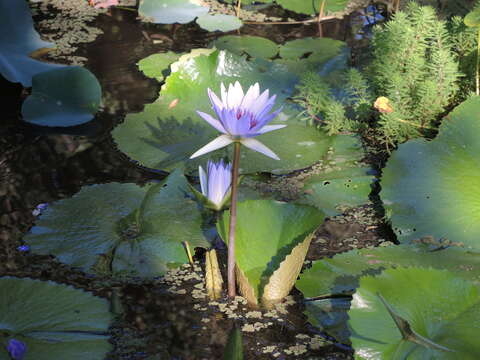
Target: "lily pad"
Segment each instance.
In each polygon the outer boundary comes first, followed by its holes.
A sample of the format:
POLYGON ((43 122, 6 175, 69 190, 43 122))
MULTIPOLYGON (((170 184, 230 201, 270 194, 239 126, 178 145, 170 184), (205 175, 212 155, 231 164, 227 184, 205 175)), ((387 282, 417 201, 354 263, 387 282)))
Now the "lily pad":
POLYGON ((141 0, 138 10, 139 14, 143 17, 144 20, 160 24, 187 23, 192 21, 197 17, 207 14, 209 10, 209 6, 201 6, 198 1, 190 0, 141 0))
POLYGON ((182 54, 169 51, 164 53, 153 54, 139 61, 137 65, 138 65, 139 69, 143 72, 145 76, 155 79, 160 82, 162 82, 166 76, 170 73, 169 70, 170 65, 179 59, 182 54))
POLYGON ((218 31, 227 32, 235 30, 240 28, 243 24, 241 20, 235 16, 231 15, 221 14, 216 14, 212 15, 208 14, 204 14, 206 15, 199 16, 196 21, 199 26, 204 29, 208 31, 218 31))
MULTIPOLYGON (((41 360, 62 359, 66 358, 74 360, 95 359, 102 360, 112 347, 108 340, 108 329, 113 317, 109 311, 109 302, 78 289, 49 281, 42 281, 25 278, 3 277, 0 281, 0 341, 14 338, 26 344, 27 350, 24 360, 41 360)), ((2 345, 0 351, 0 359, 5 360, 11 359, 2 345)))
MULTIPOLYGON (((313 233, 323 221, 324 217, 322 213, 313 207, 286 203, 270 200, 250 200, 238 203, 235 246, 237 270, 240 280, 240 288, 243 295, 251 305, 258 305, 260 298, 262 304, 267 307, 274 303, 282 300, 290 291, 301 269, 313 233)), ((229 212, 224 214, 217 224, 217 230, 224 241, 228 243, 229 212)))
POLYGON ((471 98, 460 105, 445 118, 440 128, 438 136, 432 141, 417 139, 400 145, 390 158, 383 172, 381 196, 395 232, 402 243, 417 238, 431 236, 437 239, 444 238, 474 248, 480 248, 480 240, 478 236, 480 229, 480 166, 478 154, 480 153, 480 96, 471 98))
POLYGON ((301 202, 315 206, 324 211, 327 216, 332 216, 339 213, 339 208, 357 206, 368 202, 374 176, 368 174, 372 172, 371 168, 363 167, 349 167, 346 169, 334 170, 310 177, 305 183, 304 191, 305 195, 301 202))
MULTIPOLYGON (((319 13, 322 1, 302 0, 276 0, 276 4, 277 3, 286 9, 299 13, 308 14, 312 15, 319 13)), ((332 12, 337 12, 344 11, 347 4, 348 4, 348 0, 325 0, 324 8, 323 9, 325 14, 332 12)))
POLYGON ((163 183, 142 187, 132 184, 122 184, 114 183, 84 187, 81 191, 71 198, 52 203, 42 215, 25 239, 33 252, 41 254, 53 254, 61 261, 80 268, 88 272, 111 274, 121 273, 138 275, 146 277, 161 275, 170 268, 188 262, 181 241, 189 241, 191 247, 209 246, 202 232, 202 217, 195 202, 184 195, 188 192, 187 181, 179 171, 175 171, 163 183))
MULTIPOLYGON (((148 167, 169 170, 185 162, 189 172, 195 171, 205 160, 201 158, 189 162, 189 157, 197 150, 219 135, 213 128, 196 114, 196 110, 211 112, 211 107, 207 93, 207 87, 218 93, 221 82, 230 83, 239 80, 245 88, 259 81, 262 89, 269 88, 271 94, 277 94, 278 107, 291 94, 298 79, 296 75, 289 73, 284 65, 260 59, 248 61, 243 57, 224 51, 214 51, 208 55, 199 55, 174 64, 177 68, 166 80, 158 100, 152 104, 147 105, 142 113, 128 115, 125 121, 113 130, 113 137, 121 150, 148 167), (177 104, 172 108, 171 103, 177 104)), ((281 160, 275 161, 248 149, 243 149, 240 167, 243 173, 266 171, 277 173, 285 173, 310 166, 335 143, 342 138, 359 145, 358 140, 348 136, 332 137, 294 118, 300 111, 286 106, 274 122, 287 124, 286 128, 260 136, 258 139, 277 153, 281 160)), ((212 153, 212 158, 225 156, 229 150, 225 148, 212 153)))
POLYGON ((50 70, 64 67, 64 65, 58 65, 41 62, 34 59, 28 56, 35 51, 42 48, 49 48, 55 46, 51 43, 41 40, 39 35, 34 28, 28 2, 20 1, 0 0, 0 72, 9 82, 20 82, 25 87, 31 86, 33 76, 42 72, 50 70))
POLYGON ((99 107, 101 102, 101 88, 99 83, 95 76, 88 70, 82 67, 67 67, 43 72, 34 76, 32 82, 32 93, 24 102, 22 106, 22 113, 24 120, 38 125, 56 127, 62 127, 79 125, 90 121, 99 107))
POLYGON ((480 25, 480 7, 477 6, 477 7, 466 15, 464 19, 464 23, 469 27, 479 27, 480 25))
POLYGON ((263 37, 246 35, 242 36, 231 35, 227 35, 219 38, 212 43, 214 47, 220 50, 226 50, 232 53, 239 55, 247 54, 252 57, 267 59, 273 58, 279 51, 278 45, 272 41, 263 37))
POLYGON ((354 295, 349 313, 349 324, 352 329, 352 342, 356 359, 382 360, 387 359, 440 359, 444 360, 457 359, 473 360, 478 358, 480 347, 477 334, 480 323, 480 296, 479 289, 469 282, 457 277, 453 273, 434 269, 414 268, 387 269, 377 277, 367 276, 361 278, 359 287, 354 295))
POLYGON ((324 259, 313 263, 311 268, 304 271, 295 285, 307 299, 311 297, 312 301, 307 301, 305 313, 310 323, 327 332, 338 340, 344 342, 348 341, 349 332, 345 324, 347 307, 345 301, 350 302, 350 298, 347 297, 340 301, 333 301, 341 296, 347 296, 352 294, 358 286, 358 280, 361 275, 378 273, 383 269, 401 266, 422 266, 448 270, 454 272, 457 276, 473 282, 480 286, 480 253, 473 253, 457 247, 452 247, 434 251, 424 244, 405 245, 394 245, 369 249, 352 250, 329 259, 324 259))

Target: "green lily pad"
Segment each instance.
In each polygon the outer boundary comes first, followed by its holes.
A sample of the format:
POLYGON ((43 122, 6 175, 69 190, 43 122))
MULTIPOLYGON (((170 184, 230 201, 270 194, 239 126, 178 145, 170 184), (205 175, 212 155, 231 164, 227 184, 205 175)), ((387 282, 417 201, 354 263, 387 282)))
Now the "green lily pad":
POLYGON ((35 51, 42 48, 49 48, 54 46, 53 44, 42 40, 34 27, 28 3, 24 1, 18 1, 0 0, 0 74, 11 82, 20 82, 25 87, 30 87, 32 82, 32 77, 37 74, 50 70, 65 67, 62 65, 58 65, 41 62, 34 59, 28 56, 35 51))
POLYGON ((220 50, 226 50, 232 53, 239 55, 247 54, 252 57, 267 59, 273 58, 278 53, 279 49, 277 44, 270 40, 262 37, 246 35, 242 36, 230 35, 226 35, 215 40, 211 45, 220 50))
MULTIPOLYGON (((153 168, 169 170, 185 162, 189 172, 195 171, 206 160, 201 158, 190 161, 189 156, 220 134, 195 113, 195 109, 211 113, 211 107, 207 93, 207 87, 218 93, 221 81, 227 84, 238 80, 245 88, 259 81, 262 89, 269 88, 271 94, 277 94, 278 107, 293 91, 298 76, 288 73, 284 65, 260 59, 248 61, 243 57, 224 51, 214 51, 208 55, 199 55, 174 64, 177 70, 168 77, 157 101, 146 106, 142 113, 128 115, 125 121, 113 130, 112 135, 121 150, 144 165, 153 168), (169 105, 176 102, 174 108, 169 105)), ((310 166, 336 142, 355 142, 358 151, 358 140, 348 136, 332 137, 296 119, 299 111, 286 106, 274 122, 287 124, 286 128, 259 136, 258 139, 280 156, 281 161, 273 161, 263 155, 247 149, 242 150, 241 168, 243 173, 266 171, 277 173, 285 173, 310 166)), ((224 156, 231 150, 225 148, 211 153, 212 158, 224 156)))
POLYGON ((163 183, 142 187, 132 184, 122 184, 114 183, 84 187, 81 191, 71 198, 59 201, 50 205, 25 239, 34 253, 45 254, 53 254, 61 261, 80 268, 88 272, 111 274, 122 273, 138 275, 146 277, 161 275, 171 267, 188 262, 181 241, 188 241, 192 248, 209 245, 202 232, 202 216, 195 202, 184 195, 188 192, 187 181, 179 171, 175 171, 163 183))
MULTIPOLYGON (((63 359, 82 360, 86 359, 99 360, 104 359, 106 354, 112 349, 112 345, 108 342, 108 329, 113 317, 109 311, 109 303, 104 299, 96 297, 91 294, 72 287, 47 281, 42 281, 25 278, 4 277, 0 279, 0 344, 9 339, 14 338, 26 344, 27 350, 24 360, 40 360, 63 359)), ((0 346, 0 360, 6 360, 10 359, 5 347, 0 346)))
POLYGON ((473 97, 460 105, 444 119, 437 137, 431 141, 417 139, 400 145, 390 158, 383 172, 381 196, 395 232, 401 242, 432 235, 436 239, 445 238, 454 242, 460 242, 469 247, 480 248, 479 234, 480 230, 480 170, 478 158, 480 151, 480 97, 473 97))
POLYGON ((25 121, 38 125, 55 127, 60 126, 62 127, 80 125, 89 121, 93 118, 101 103, 101 88, 99 83, 95 76, 88 70, 84 68, 75 66, 76 67, 67 67, 43 72, 34 76, 32 82, 32 93, 24 102, 22 106, 22 114, 25 121))
MULTIPOLYGON (((276 4, 277 3, 286 9, 299 13, 308 14, 314 15, 320 11, 321 3, 323 1, 301 0, 276 0, 276 4)), ((335 12, 344 11, 347 4, 348 4, 348 0, 325 0, 324 10, 324 14, 335 12)))
POLYGON ((206 15, 199 16, 196 21, 199 26, 204 29, 208 31, 218 31, 227 32, 235 30, 240 28, 243 24, 241 20, 235 16, 231 15, 221 14, 216 14, 212 15, 208 14, 204 14, 206 15))
MULTIPOLYGON (((250 200, 238 203, 235 243, 236 260, 237 268, 240 279, 240 290, 250 304, 257 305, 260 299, 263 305, 268 306, 275 302, 281 301, 290 291, 301 269, 313 233, 323 221, 324 217, 320 211, 313 207, 269 200, 250 200)), ((229 213, 224 213, 217 224, 217 230, 224 241, 228 243, 229 213)))
POLYGON ((162 82, 166 76, 170 73, 169 70, 170 65, 179 59, 183 54, 169 51, 164 53, 153 54, 139 61, 137 65, 138 65, 139 69, 143 72, 145 76, 155 79, 160 82, 162 82))
POLYGON ((477 336, 480 325, 480 298, 479 289, 469 282, 459 278, 454 273, 434 269, 414 268, 387 269, 377 277, 367 276, 361 278, 359 287, 354 295, 349 313, 349 324, 352 330, 352 342, 356 359, 382 360, 387 359, 436 359, 441 360, 459 359, 472 360, 477 359, 480 352, 480 344, 477 336), (404 333, 403 337, 400 330, 404 333))
POLYGON ((210 7, 198 5, 198 2, 191 0, 141 0, 138 11, 144 20, 160 24, 187 23, 193 21, 196 17, 207 14, 210 7))
MULTIPOLYGON (((433 251, 425 244, 405 245, 394 245, 369 249, 352 250, 342 254, 337 255, 332 258, 315 261, 309 269, 305 270, 295 284, 296 288, 300 290, 306 298, 319 299, 306 302, 306 308, 305 313, 311 323, 330 334, 340 341, 348 341, 349 332, 345 322, 347 308, 343 300, 339 302, 330 301, 343 295, 347 296, 352 294, 358 286, 358 280, 361 275, 378 273, 383 269, 400 266, 417 266, 432 267, 438 269, 444 269, 454 272, 457 276, 473 282, 480 287, 480 253, 473 253, 457 247, 452 247, 440 250, 433 251)), ((349 302, 349 298, 343 298, 349 302)))
POLYGON ((369 195, 371 191, 372 182, 374 178, 372 175, 368 175, 372 170, 366 167, 349 167, 346 169, 334 170, 310 177, 305 183, 304 191, 305 195, 301 202, 315 206, 324 212, 328 216, 332 216, 339 213, 338 209, 344 207, 352 207, 367 203, 369 200, 369 195))
POLYGON ((469 27, 479 27, 480 25, 480 7, 476 7, 476 8, 467 14, 464 19, 464 23, 469 27))

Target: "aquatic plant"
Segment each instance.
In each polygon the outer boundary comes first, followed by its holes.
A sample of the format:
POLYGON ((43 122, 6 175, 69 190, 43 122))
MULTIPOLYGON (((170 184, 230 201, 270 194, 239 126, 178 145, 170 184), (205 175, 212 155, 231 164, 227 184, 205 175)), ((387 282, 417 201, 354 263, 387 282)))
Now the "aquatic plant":
POLYGON ((239 81, 234 84, 230 84, 227 91, 223 83, 221 85, 221 101, 209 87, 207 91, 213 108, 218 118, 217 119, 206 113, 197 111, 199 115, 213 127, 224 134, 218 137, 194 153, 191 159, 234 143, 234 154, 231 181, 231 195, 230 222, 228 244, 228 293, 230 297, 235 297, 236 293, 235 268, 235 237, 238 175, 239 175, 240 147, 242 145, 279 161, 278 156, 267 147, 252 137, 283 128, 287 125, 269 125, 267 124, 277 116, 281 109, 270 112, 275 104, 276 94, 270 97, 268 89, 260 94, 260 88, 258 83, 249 87, 245 95, 239 81))
POLYGON ((477 49, 475 67, 475 83, 476 95, 480 95, 480 72, 479 74, 480 68, 480 4, 476 4, 478 5, 469 13, 465 16, 464 21, 465 25, 472 28, 476 29, 477 35, 477 49))

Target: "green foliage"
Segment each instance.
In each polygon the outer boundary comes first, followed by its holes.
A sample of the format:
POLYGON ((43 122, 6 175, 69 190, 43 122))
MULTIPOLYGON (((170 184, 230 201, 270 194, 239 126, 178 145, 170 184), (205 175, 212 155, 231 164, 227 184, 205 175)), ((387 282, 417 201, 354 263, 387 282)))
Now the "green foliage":
POLYGON ((459 75, 458 66, 451 48, 451 41, 444 22, 439 21, 433 8, 429 7, 421 7, 412 2, 402 11, 396 13, 392 20, 374 30, 373 47, 373 60, 368 69, 372 75, 371 79, 374 91, 377 96, 385 96, 390 100, 393 112, 380 115, 379 124, 383 137, 383 142, 389 144, 397 141, 401 142, 423 134, 433 126, 439 114, 443 112, 452 99, 458 87, 457 82, 459 75))
MULTIPOLYGON (((467 32, 461 40, 453 40, 447 29, 445 22, 439 20, 433 8, 410 3, 404 11, 400 11, 386 24, 375 28, 372 43, 372 60, 363 74, 359 70, 351 69, 343 73, 340 81, 336 80, 335 84, 315 73, 307 73, 297 87, 298 94, 295 100, 304 108, 308 119, 317 119, 330 134, 346 131, 356 131, 365 129, 369 119, 378 118, 377 125, 381 142, 387 146, 426 134, 434 128, 439 117, 451 103, 458 89, 458 80, 460 76, 458 61, 459 57, 453 50, 456 46, 465 52, 465 56, 469 55, 471 38, 467 32), (394 111, 379 113, 372 108, 374 100, 379 97, 387 97, 394 111), (342 84, 340 89, 338 83, 342 84)), ((460 32, 459 24, 455 23, 457 27, 455 31, 460 32)))
POLYGON ((297 86, 297 94, 294 100, 304 108, 303 119, 311 123, 316 123, 322 125, 329 135, 333 135, 343 132, 355 131, 357 128, 357 124, 345 116, 346 109, 344 105, 333 96, 333 90, 327 81, 314 71, 307 71, 302 77, 300 82, 297 86))

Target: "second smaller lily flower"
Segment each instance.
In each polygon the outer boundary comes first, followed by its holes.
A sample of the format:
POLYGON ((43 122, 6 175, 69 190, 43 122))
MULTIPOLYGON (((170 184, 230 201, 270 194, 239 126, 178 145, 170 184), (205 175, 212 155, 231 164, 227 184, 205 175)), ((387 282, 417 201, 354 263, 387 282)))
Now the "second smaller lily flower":
POLYGON ((231 171, 232 165, 221 160, 220 162, 216 163, 212 161, 208 161, 207 166, 207 172, 199 165, 199 173, 201 189, 201 193, 192 187, 191 188, 195 195, 206 207, 217 211, 221 210, 230 199, 231 191, 231 171))

